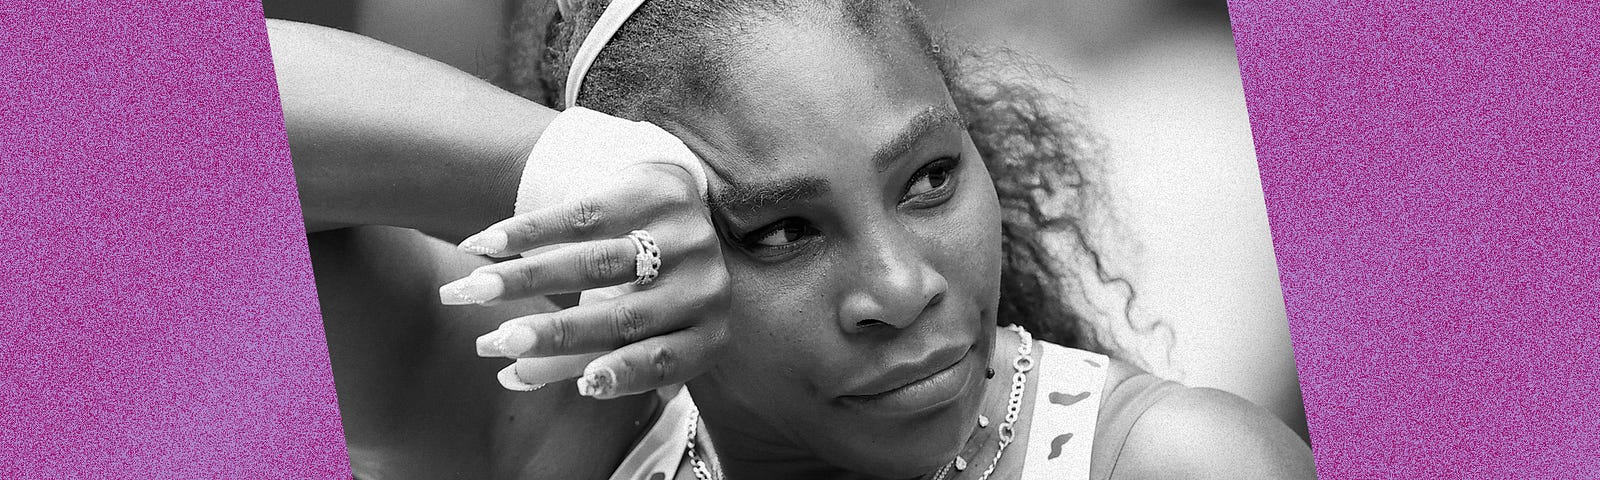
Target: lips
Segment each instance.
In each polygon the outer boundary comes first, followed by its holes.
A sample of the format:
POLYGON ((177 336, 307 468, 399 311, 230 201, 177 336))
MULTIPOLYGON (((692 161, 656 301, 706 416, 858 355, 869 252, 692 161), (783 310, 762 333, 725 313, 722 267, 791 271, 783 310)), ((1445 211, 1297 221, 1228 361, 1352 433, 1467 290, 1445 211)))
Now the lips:
POLYGON ((956 345, 942 346, 919 360, 899 363, 885 370, 879 375, 866 379, 847 389, 840 397, 860 401, 868 401, 898 393, 948 371, 960 364, 968 355, 973 345, 956 345))

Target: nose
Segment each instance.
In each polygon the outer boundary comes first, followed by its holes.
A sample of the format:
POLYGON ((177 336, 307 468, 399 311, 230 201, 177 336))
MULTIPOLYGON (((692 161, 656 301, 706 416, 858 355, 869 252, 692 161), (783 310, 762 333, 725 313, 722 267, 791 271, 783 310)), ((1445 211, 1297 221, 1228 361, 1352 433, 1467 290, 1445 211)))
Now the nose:
POLYGON ((885 233, 868 238, 861 249, 862 255, 854 256, 844 269, 849 272, 840 308, 839 322, 843 331, 853 333, 885 326, 903 330, 915 323, 927 309, 941 302, 949 286, 945 278, 929 261, 912 235, 893 235, 885 233))

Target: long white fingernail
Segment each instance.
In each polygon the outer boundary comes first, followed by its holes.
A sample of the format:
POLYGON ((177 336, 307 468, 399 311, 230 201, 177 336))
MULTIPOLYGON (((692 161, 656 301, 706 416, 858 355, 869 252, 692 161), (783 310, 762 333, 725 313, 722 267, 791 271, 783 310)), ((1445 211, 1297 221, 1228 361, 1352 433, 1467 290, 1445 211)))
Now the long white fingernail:
POLYGON ((521 355, 530 350, 536 341, 536 335, 532 329, 524 325, 509 325, 501 327, 495 331, 477 338, 476 343, 477 355, 484 357, 512 357, 521 355))
POLYGON ((467 253, 478 255, 487 255, 497 253, 506 249, 509 241, 508 236, 504 231, 489 231, 477 234, 467 238, 457 248, 467 253))
POLYGON ((440 297, 443 304, 450 305, 481 304, 499 297, 504 292, 504 284, 499 275, 484 273, 475 273, 465 278, 445 285, 440 288, 440 297))
POLYGON ((586 372, 583 377, 578 383, 579 391, 580 395, 588 396, 594 398, 599 398, 610 395, 615 388, 615 373, 608 367, 599 367, 586 372))
POLYGON ((516 374, 516 368, 517 364, 513 363, 498 372, 497 377, 500 384, 508 390, 525 392, 537 390, 546 384, 530 384, 522 381, 516 374))

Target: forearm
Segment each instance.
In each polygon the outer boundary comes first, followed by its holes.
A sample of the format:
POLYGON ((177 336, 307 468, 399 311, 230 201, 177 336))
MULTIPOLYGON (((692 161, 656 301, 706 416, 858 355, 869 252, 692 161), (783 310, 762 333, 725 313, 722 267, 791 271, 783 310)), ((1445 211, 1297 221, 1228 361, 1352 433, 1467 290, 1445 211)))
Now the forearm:
POLYGON ((359 35, 303 24, 269 20, 269 34, 302 205, 309 231, 375 224, 415 228, 443 238, 460 239, 510 215, 525 156, 557 112, 514 95, 446 65, 359 35))

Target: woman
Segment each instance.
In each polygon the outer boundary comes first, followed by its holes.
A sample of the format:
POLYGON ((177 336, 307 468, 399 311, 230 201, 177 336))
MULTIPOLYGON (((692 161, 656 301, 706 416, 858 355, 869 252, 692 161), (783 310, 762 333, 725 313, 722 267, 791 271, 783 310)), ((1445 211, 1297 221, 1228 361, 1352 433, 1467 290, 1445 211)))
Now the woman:
MULTIPOLYGON (((465 411, 475 398, 493 398, 491 414, 413 427, 409 440, 489 438, 454 457, 456 469, 437 470, 442 461, 413 463, 445 474, 545 475, 551 478, 776 478, 1041 477, 1042 466, 1059 457, 1093 478, 1277 478, 1310 476, 1309 451, 1270 415, 1228 394, 1161 383, 1126 364, 1041 343, 996 327, 1009 322, 1072 343, 1076 317, 1052 299, 1059 281, 1041 255, 1040 228, 1055 221, 1039 190, 1072 183, 1074 152, 1065 126, 1015 91, 962 82, 962 70, 929 40, 913 10, 900 2, 786 3, 650 1, 628 16, 577 88, 576 105, 661 125, 703 160, 710 207, 703 212, 628 218, 640 205, 591 201, 581 209, 541 203, 463 244, 472 251, 499 255, 556 242, 574 244, 487 267, 445 288, 446 298, 476 303, 621 283, 638 271, 586 276, 571 270, 574 248, 605 258, 641 244, 572 233, 554 212, 587 211, 586 230, 624 232, 642 226, 659 240, 663 263, 658 280, 598 303, 514 320, 479 341, 482 354, 532 358, 622 348, 585 370, 583 393, 605 398, 686 377, 693 402, 681 394, 663 408, 653 395, 636 395, 600 404, 564 388, 498 395, 468 381, 449 395, 465 411), (1076 405, 1095 406, 1077 440, 1051 427, 1084 419, 1050 412, 1076 405), (706 253, 695 217, 713 225, 722 246, 717 255, 706 253), (691 362, 666 361, 694 351, 716 353, 691 362), (696 313, 692 318, 659 307, 674 301, 696 313), (630 335, 604 335, 621 318, 630 335), (683 438, 681 452, 660 437, 683 438), (671 287, 692 300, 664 294, 671 287)), ((318 255, 319 284, 341 288, 367 268, 369 279, 388 281, 341 293, 322 287, 342 402, 347 396, 356 362, 340 360, 342 344, 380 344, 335 333, 335 319, 382 316, 375 308, 410 317, 482 316, 448 309, 419 313, 381 301, 409 302, 420 278, 454 278, 471 264, 437 271, 318 255)), ((608 198, 654 198, 667 205, 693 204, 694 174, 642 167, 627 174, 662 179, 659 192, 614 190, 608 198)), ((569 9, 557 36, 561 66, 590 42, 588 32, 603 17, 601 4, 569 9)), ((446 257, 433 243, 388 233, 341 239, 353 251, 446 257)), ((392 355, 392 362, 447 356, 409 369, 376 361, 367 367, 400 376, 473 366, 456 355, 392 355)), ((351 431, 353 459, 364 451, 426 451, 351 431)), ((461 342, 460 331, 434 324, 409 337, 461 342)), ((512 315, 516 306, 506 302, 489 315, 512 315)), ((344 412, 383 408, 346 403, 344 412)), ((383 431, 378 420, 355 430, 383 431)), ((635 177, 617 177, 618 184, 639 185, 635 177)), ((386 467, 414 460, 396 455, 386 467)))

